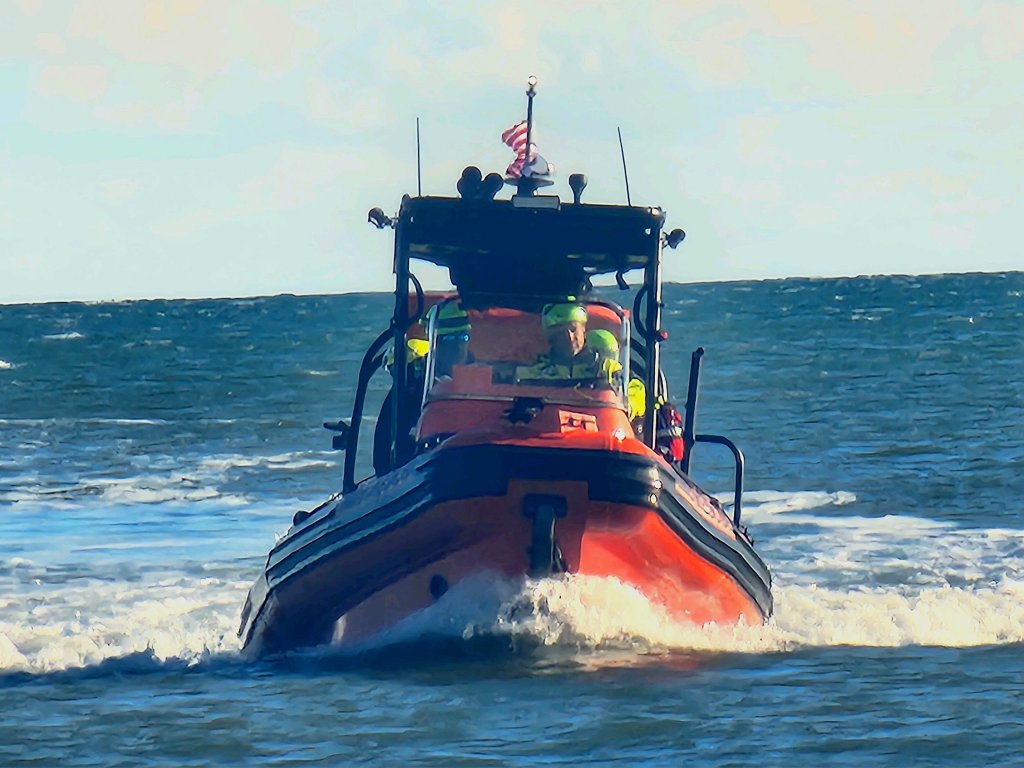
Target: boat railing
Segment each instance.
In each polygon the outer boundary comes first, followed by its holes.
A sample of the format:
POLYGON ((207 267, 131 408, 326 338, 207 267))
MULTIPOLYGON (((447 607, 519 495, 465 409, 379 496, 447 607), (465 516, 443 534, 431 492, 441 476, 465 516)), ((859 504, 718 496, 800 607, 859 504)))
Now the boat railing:
POLYGON ((683 429, 685 448, 684 456, 679 468, 686 474, 690 473, 694 443, 706 443, 722 445, 729 449, 734 459, 734 483, 733 522, 737 529, 740 525, 742 510, 742 498, 744 483, 745 460, 742 451, 729 439, 720 435, 696 434, 696 415, 701 363, 704 352, 703 347, 698 347, 692 352, 689 376, 687 398, 685 408, 683 429))

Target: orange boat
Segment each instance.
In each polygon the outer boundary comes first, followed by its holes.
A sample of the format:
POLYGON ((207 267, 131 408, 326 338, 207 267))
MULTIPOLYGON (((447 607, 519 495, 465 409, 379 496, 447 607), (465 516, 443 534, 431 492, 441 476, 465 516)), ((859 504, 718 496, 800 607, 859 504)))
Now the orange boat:
MULTIPOLYGON (((366 351, 357 383, 352 420, 333 424, 335 447, 346 451, 342 491, 313 510, 297 514, 289 531, 274 547, 244 606, 239 634, 248 653, 267 654, 325 643, 348 645, 369 640, 438 601, 464 579, 492 574, 503 579, 581 574, 614 578, 631 585, 679 621, 760 624, 772 613, 771 577, 741 522, 743 456, 727 438, 693 432, 701 350, 694 351, 684 418, 671 406, 661 366, 661 270, 663 246, 679 244, 683 231, 663 232, 665 216, 658 208, 584 204, 584 177, 570 176, 573 203, 537 193, 537 179, 521 181, 512 199, 494 199, 504 180, 469 167, 459 182, 460 197, 405 197, 394 219, 374 208, 370 221, 394 229, 395 306, 390 325, 366 351), (589 368, 536 377, 551 342, 543 327, 550 307, 567 307, 586 321, 586 331, 608 331, 618 342, 618 350, 598 374, 589 368), (737 463, 732 516, 687 475, 692 448, 701 441, 729 446, 737 463), (389 369, 392 389, 383 406, 374 438, 374 475, 357 482, 354 471, 368 381, 381 368, 389 369), (591 298, 592 277, 612 274, 624 290, 632 273, 641 276, 630 310, 591 298), (445 295, 425 295, 409 268, 418 259, 448 268, 455 291, 445 295), (444 321, 456 317, 458 354, 451 356, 444 321)), ((579 354, 601 362, 589 347, 579 354)))

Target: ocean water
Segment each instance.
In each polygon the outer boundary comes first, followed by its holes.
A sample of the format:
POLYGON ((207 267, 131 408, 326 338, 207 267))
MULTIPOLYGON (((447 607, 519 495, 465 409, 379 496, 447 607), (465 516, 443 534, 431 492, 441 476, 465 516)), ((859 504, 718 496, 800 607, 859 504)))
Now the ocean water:
MULTIPOLYGON (((0 765, 447 765, 1017 766, 1024 751, 1024 342, 1024 273, 673 285, 665 288, 666 364, 674 395, 682 402, 691 348, 705 346, 698 429, 732 436, 748 457, 744 517, 775 577, 776 614, 765 627, 692 627, 674 624, 636 593, 613 581, 579 579, 461 586, 384 643, 356 656, 322 650, 259 663, 241 659, 235 631, 246 590, 296 509, 308 507, 339 487, 342 454, 332 452, 320 422, 347 416, 361 353, 386 322, 390 297, 375 295, 0 306, 0 765)), ((692 471, 700 483, 727 498, 730 466, 713 446, 698 446, 692 471)), ((370 414, 387 385, 381 376, 371 394, 370 414)))

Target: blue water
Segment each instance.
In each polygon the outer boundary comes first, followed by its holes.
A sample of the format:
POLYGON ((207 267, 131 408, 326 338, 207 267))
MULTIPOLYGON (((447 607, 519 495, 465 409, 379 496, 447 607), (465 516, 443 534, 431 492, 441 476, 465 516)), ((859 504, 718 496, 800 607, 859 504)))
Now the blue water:
MULTIPOLYGON (((688 627, 674 624, 630 589, 597 579, 514 584, 513 593, 465 590, 414 625, 403 644, 356 657, 320 652, 257 664, 240 659, 235 631, 246 590, 293 513, 337 489, 341 460, 319 423, 348 415, 354 379, 364 348, 385 325, 391 299, 381 295, 0 306, 0 761, 0 765, 673 765, 1019 765, 1024 744, 1024 283, 1024 273, 675 285, 666 287, 667 370, 681 401, 692 347, 706 347, 698 430, 726 434, 742 445, 748 461, 745 519, 775 577, 776 615, 766 627, 688 627), (548 607, 531 615, 509 610, 525 599, 548 607)), ((727 497, 730 466, 714 447, 699 446, 692 467, 700 482, 727 497)), ((387 386, 380 377, 371 395, 370 414, 387 386)))

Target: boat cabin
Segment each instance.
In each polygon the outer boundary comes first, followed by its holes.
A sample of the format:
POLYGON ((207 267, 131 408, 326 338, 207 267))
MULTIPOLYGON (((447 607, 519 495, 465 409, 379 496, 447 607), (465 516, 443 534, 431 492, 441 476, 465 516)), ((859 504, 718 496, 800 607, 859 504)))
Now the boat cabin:
MULTIPOLYGON (((559 406, 546 413, 537 412, 530 420, 533 431, 564 432, 576 429, 609 432, 619 429, 632 436, 625 372, 630 370, 630 330, 628 313, 614 304, 602 302, 578 302, 586 309, 588 338, 593 338, 594 331, 603 331, 615 338, 617 349, 585 347, 581 357, 599 366, 584 365, 575 377, 527 378, 537 361, 548 354, 549 346, 539 313, 501 307, 465 311, 467 330, 456 334, 441 334, 436 323, 414 324, 409 332, 429 343, 423 378, 422 409, 415 431, 417 442, 421 444, 439 436, 470 430, 491 429, 509 425, 508 412, 514 403, 527 399, 542 406, 559 406)), ((458 300, 449 296, 433 306, 458 300)))
POLYGON ((376 475, 395 469, 455 432, 531 422, 537 431, 579 429, 635 436, 654 447, 656 403, 664 393, 659 346, 666 336, 661 327, 661 265, 663 246, 675 247, 684 237, 681 230, 663 234, 664 212, 659 208, 581 203, 585 179, 580 174, 569 178, 574 202, 521 190, 510 199, 494 199, 502 181, 495 173, 481 180, 480 170, 468 167, 458 185, 460 197, 404 197, 398 214, 392 218, 373 208, 368 218, 376 227, 394 229, 395 310, 390 325, 366 351, 357 384, 352 422, 329 425, 341 431, 334 444, 346 450, 343 492, 354 490, 355 451, 367 384, 392 347, 392 391, 379 418, 374 450, 376 475), (588 331, 607 330, 618 343, 614 364, 605 366, 603 376, 525 376, 525 370, 537 365, 549 346, 540 317, 545 305, 570 302, 585 304, 588 331), (455 360, 430 319, 432 305, 454 299, 468 316, 468 328, 455 360), (446 268, 455 291, 443 298, 426 294, 411 269, 420 261, 446 268), (593 300, 593 278, 610 275, 631 300, 624 310, 612 302, 593 300), (428 343, 426 355, 408 345, 410 338, 428 343), (416 356, 424 356, 425 370, 417 368, 416 356))

